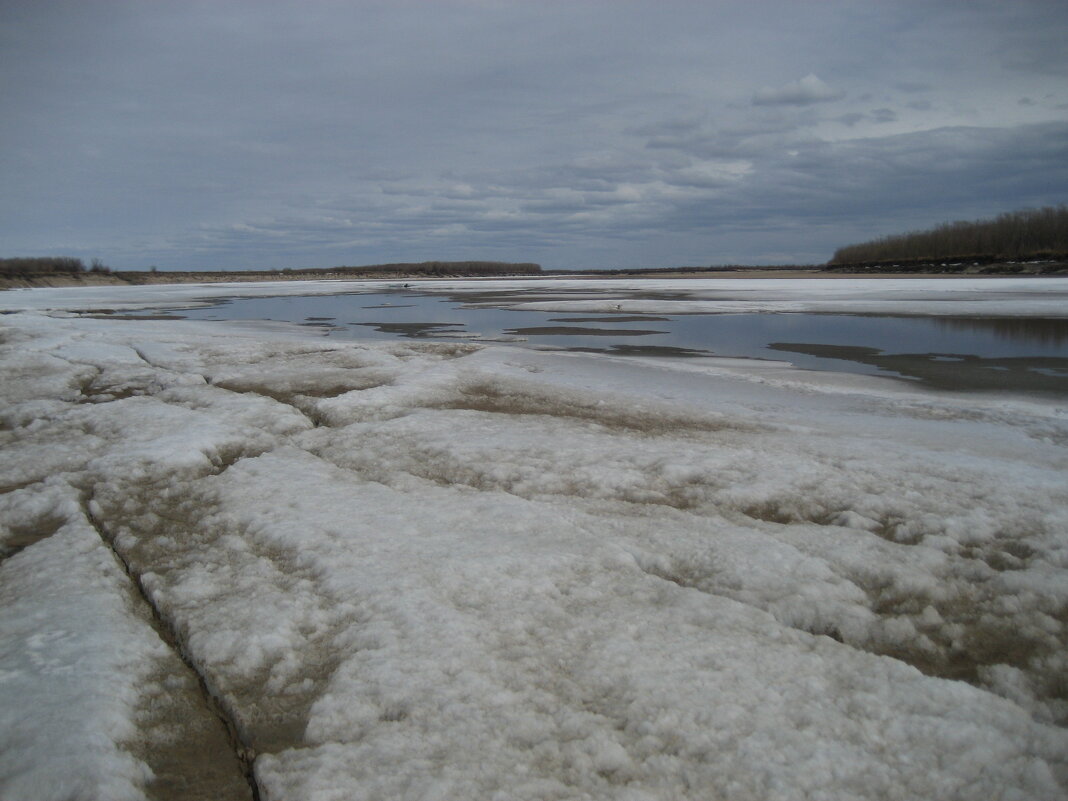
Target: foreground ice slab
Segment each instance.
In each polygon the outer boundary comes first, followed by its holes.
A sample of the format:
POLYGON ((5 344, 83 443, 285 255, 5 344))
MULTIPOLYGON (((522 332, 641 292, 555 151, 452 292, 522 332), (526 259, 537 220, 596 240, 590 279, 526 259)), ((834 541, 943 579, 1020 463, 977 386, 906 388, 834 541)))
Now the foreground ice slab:
POLYGON ((0 701, 6 737, 0 767, 0 798, 250 798, 246 771, 263 799, 531 799, 1060 798, 1068 791, 1068 641, 1068 418, 1055 404, 1005 398, 961 400, 856 376, 827 379, 778 368, 732 368, 716 362, 657 363, 458 345, 361 345, 220 327, 50 317, 28 313, 4 317, 0 331, 1 544, 0 701), (184 722, 183 709, 203 709, 225 756, 215 787, 174 788, 208 756, 186 748, 203 730, 184 722))

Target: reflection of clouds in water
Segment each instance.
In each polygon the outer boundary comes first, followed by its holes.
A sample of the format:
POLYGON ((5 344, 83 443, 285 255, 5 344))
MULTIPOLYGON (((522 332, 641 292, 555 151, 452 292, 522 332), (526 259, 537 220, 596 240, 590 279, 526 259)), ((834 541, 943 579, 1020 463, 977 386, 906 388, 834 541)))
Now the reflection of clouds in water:
POLYGON ((1068 343, 1068 320, 1043 318, 934 318, 938 325, 943 328, 968 332, 989 333, 1000 339, 1021 342, 1040 343, 1044 345, 1060 345, 1068 343))
POLYGON ((530 336, 644 336, 668 333, 663 331, 644 329, 596 328, 577 326, 537 326, 508 329, 506 333, 530 336))
POLYGON ((656 312, 612 311, 609 303, 597 313, 561 314, 560 309, 531 309, 525 301, 551 298, 605 298, 605 293, 584 288, 559 291, 542 286, 524 290, 430 293, 402 290, 355 295, 327 295, 237 299, 209 310, 187 312, 189 316, 287 320, 308 325, 335 319, 346 323, 329 327, 329 337, 389 340, 412 338, 476 339, 487 342, 525 342, 527 346, 608 352, 619 356, 673 356, 698 354, 779 361, 788 350, 792 364, 809 369, 911 377, 935 385, 951 384, 955 389, 990 385, 990 376, 1008 372, 1028 379, 1023 382, 998 380, 999 385, 1024 391, 1041 375, 1041 385, 1064 383, 1060 375, 1033 374, 1034 368, 1058 366, 1048 360, 1068 357, 1068 321, 1045 318, 976 318, 899 315, 818 313, 668 313, 688 308, 684 295, 654 288, 640 293, 619 293, 610 299, 632 295, 659 296, 656 312), (880 359, 830 354, 827 348, 874 349, 880 359), (964 376, 948 380, 947 373, 960 373, 956 363, 965 359, 971 362, 964 376), (1014 359, 1011 371, 991 369, 1000 359, 1014 359))
POLYGON ((772 343, 768 346, 773 350, 791 353, 791 361, 798 365, 824 369, 825 360, 840 360, 873 368, 879 373, 918 381, 933 387, 956 391, 990 390, 1061 395, 1068 394, 1068 358, 1048 357, 1017 358, 982 358, 972 355, 933 353, 888 353, 872 348, 848 346, 793 343, 772 343))
POLYGON ((463 323, 441 322, 397 322, 393 323, 383 322, 353 322, 348 325, 357 326, 367 326, 378 332, 403 337, 410 337, 414 338, 435 335, 445 332, 450 328, 463 328, 463 323))

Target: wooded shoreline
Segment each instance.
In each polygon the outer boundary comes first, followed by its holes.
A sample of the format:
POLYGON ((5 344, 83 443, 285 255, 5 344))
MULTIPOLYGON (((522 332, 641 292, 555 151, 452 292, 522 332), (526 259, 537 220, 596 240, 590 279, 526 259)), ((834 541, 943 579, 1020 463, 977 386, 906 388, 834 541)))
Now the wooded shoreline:
POLYGON ((542 270, 539 265, 475 262, 436 262, 319 269, 224 271, 133 271, 101 270, 16 274, 0 274, 0 289, 48 287, 214 283, 313 280, 397 280, 414 281, 447 278, 489 279, 494 278, 555 277, 602 279, 619 278, 787 278, 912 277, 916 278, 1030 276, 1068 276, 1068 255, 1057 258, 1031 261, 1010 261, 982 258, 959 261, 917 261, 811 265, 693 267, 574 271, 542 270))

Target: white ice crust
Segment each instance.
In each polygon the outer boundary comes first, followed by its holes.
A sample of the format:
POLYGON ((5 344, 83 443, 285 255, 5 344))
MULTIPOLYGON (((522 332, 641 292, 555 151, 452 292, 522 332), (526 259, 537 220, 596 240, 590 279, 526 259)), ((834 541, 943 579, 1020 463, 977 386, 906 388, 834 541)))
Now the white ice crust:
MULTIPOLYGON (((264 800, 338 799, 1054 799, 1068 793, 1068 638, 1068 410, 1056 402, 992 396, 949 396, 866 377, 841 377, 710 360, 649 361, 457 344, 364 344, 208 323, 89 319, 27 311, 0 319, 0 545, 7 546, 0 576, 0 799, 142 798, 160 791, 143 758, 138 728, 153 700, 144 684, 169 648, 135 608, 143 594, 234 725, 264 800)), ((881 281, 845 301, 919 304, 908 281, 881 281)), ((87 308, 99 301, 36 300, 35 291, 9 293, 29 308, 87 308)), ((1062 298, 1060 285, 1029 279, 998 284, 1008 296, 1027 288, 1062 298)), ((755 303, 838 303, 841 295, 755 303)), ((115 309, 142 289, 104 303, 115 309)))
MULTIPOLYGON (((456 280, 422 280, 406 282, 419 291, 480 295, 487 292, 512 292, 531 289, 567 293, 571 299, 509 303, 512 308, 561 312, 708 313, 799 312, 922 315, 1068 317, 1068 280, 1061 278, 849 278, 761 279, 727 278, 615 280, 547 277, 518 279, 456 280), (632 297, 619 299, 620 292, 632 297)), ((31 310, 132 310, 163 306, 174 308, 197 306, 219 297, 255 297, 389 291, 401 285, 394 281, 317 281, 244 282, 131 286, 102 286, 24 289, 0 292, 0 311, 31 310)))

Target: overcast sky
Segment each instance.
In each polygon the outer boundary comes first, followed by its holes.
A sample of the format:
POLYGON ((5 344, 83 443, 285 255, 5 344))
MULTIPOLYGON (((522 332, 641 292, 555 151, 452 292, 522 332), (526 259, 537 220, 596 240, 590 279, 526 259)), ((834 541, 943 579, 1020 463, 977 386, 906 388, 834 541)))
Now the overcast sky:
POLYGON ((823 262, 839 246, 891 233, 1068 200, 1068 2, 781 0, 730 2, 496 0, 424 2, 151 2, 0 0, 0 256, 68 254, 122 268, 297 267, 440 259, 535 261, 548 268, 823 262))

